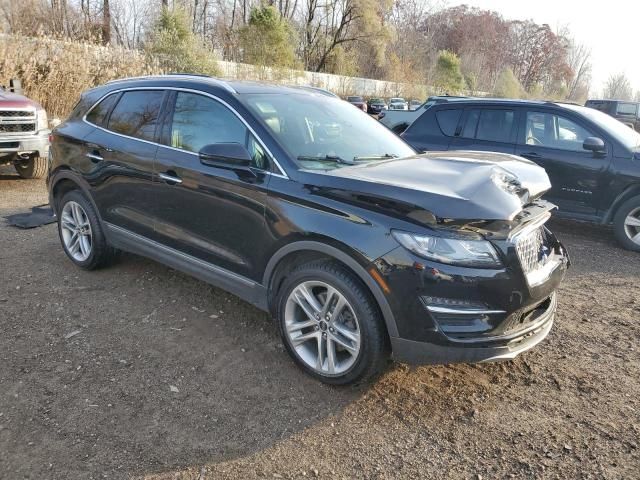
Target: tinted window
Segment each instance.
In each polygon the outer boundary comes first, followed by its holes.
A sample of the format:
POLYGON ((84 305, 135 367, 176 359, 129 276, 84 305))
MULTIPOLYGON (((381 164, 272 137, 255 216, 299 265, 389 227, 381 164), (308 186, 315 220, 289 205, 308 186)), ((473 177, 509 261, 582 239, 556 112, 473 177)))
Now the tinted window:
POLYGON ((118 98, 118 94, 111 94, 98 103, 87 115, 87 120, 95 125, 101 126, 105 126, 105 122, 108 114, 118 98))
POLYGON ((220 103, 206 96, 182 92, 178 92, 175 105, 175 109, 171 129, 170 146, 198 153, 205 145, 217 143, 239 143, 245 146, 247 131, 245 125, 226 107, 220 103))
POLYGON ((480 110, 476 109, 477 110, 471 110, 468 115, 465 125, 462 132, 461 136, 465 138, 475 138, 477 127, 478 122, 480 114, 480 110))
POLYGON ((633 103, 625 103, 621 102, 617 104, 617 113, 623 115, 631 115, 635 116, 637 111, 637 104, 633 103))
POLYGON ((447 136, 454 136, 462 111, 461 109, 450 109, 446 110, 441 110, 436 112, 436 118, 439 126, 443 134, 447 136))
POLYGON ((112 131, 126 135, 146 140, 154 141, 155 131, 157 125, 164 93, 163 91, 129 91, 123 93, 109 118, 108 127, 112 131))
POLYGON ((483 109, 481 111, 475 138, 481 140, 501 142, 509 142, 510 136, 514 121, 514 111, 508 110, 497 110, 483 109))
POLYGON ((535 112, 527 112, 526 127, 526 144, 542 146, 564 150, 583 151, 583 142, 587 137, 596 136, 571 120, 554 114, 535 112))

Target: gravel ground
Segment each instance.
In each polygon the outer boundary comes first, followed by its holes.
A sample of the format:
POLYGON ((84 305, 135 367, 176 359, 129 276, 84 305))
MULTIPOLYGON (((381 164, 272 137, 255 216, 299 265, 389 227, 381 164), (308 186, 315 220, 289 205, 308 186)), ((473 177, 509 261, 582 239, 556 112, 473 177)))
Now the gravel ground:
MULTIPOLYGON (((31 230, 16 230, 0 220, 0 375, 0 479, 146 478, 156 480, 182 479, 321 478, 640 478, 640 325, 640 257, 617 247, 609 229, 555 220, 551 226, 572 253, 573 266, 560 291, 558 320, 547 341, 513 361, 499 364, 408 368, 395 364, 374 384, 357 388, 330 388, 308 378, 287 358, 268 316, 228 294, 144 258, 125 254, 114 267, 93 273, 76 269, 60 250, 55 224, 31 230)), ((19 180, 8 168, 0 170, 0 218, 48 201, 43 182, 19 180)))

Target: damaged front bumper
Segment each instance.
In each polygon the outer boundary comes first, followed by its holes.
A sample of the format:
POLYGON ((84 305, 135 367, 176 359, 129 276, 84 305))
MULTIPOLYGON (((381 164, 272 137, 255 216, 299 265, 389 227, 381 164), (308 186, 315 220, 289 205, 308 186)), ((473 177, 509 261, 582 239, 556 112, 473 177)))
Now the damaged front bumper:
POLYGON ((508 231, 497 230, 495 235, 487 235, 500 255, 503 265, 499 268, 473 268, 442 264, 426 260, 401 247, 390 252, 374 262, 389 290, 388 300, 395 317, 398 334, 391 338, 393 356, 397 361, 414 364, 437 364, 497 361, 511 359, 541 342, 549 333, 554 322, 557 302, 555 292, 564 277, 570 262, 565 248, 544 225, 548 215, 549 205, 540 204, 526 211, 531 217, 508 231))

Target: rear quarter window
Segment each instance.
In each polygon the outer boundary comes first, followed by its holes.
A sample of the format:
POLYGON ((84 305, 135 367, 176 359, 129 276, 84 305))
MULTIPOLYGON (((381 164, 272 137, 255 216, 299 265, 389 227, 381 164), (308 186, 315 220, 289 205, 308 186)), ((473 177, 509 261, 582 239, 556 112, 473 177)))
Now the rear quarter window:
POLYGON ((435 115, 439 127, 443 134, 447 136, 454 136, 462 113, 462 109, 448 109, 437 111, 435 115))
POLYGON ((109 95, 102 100, 90 110, 86 117, 87 121, 95 125, 103 127, 106 126, 107 117, 112 108, 115 104, 117 100, 119 95, 116 93, 109 95))

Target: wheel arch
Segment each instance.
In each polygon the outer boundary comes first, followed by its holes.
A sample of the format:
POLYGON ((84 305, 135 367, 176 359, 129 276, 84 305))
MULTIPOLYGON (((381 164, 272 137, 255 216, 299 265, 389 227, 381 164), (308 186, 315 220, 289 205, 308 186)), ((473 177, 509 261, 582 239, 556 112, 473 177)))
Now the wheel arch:
POLYGON ((50 204, 54 211, 57 212, 58 206, 57 202, 68 192, 72 190, 80 190, 92 205, 100 221, 102 222, 99 210, 90 192, 90 188, 84 179, 80 178, 70 170, 63 170, 53 174, 50 183, 49 194, 50 200, 50 204))
POLYGON ((398 337, 398 330, 393 313, 382 289, 368 272, 365 267, 352 256, 346 252, 348 247, 344 246, 345 250, 342 250, 336 246, 313 240, 304 240, 290 243, 282 247, 271 257, 264 272, 263 283, 267 290, 269 308, 272 313, 274 309, 273 301, 287 271, 304 262, 322 258, 326 258, 339 262, 356 275, 369 290, 377 304, 383 317, 388 334, 392 337, 398 337))
POLYGON ((635 183, 626 187, 616 198, 603 217, 601 223, 606 224, 612 223, 615 216, 617 212, 621 205, 629 199, 635 196, 640 195, 640 183, 635 183))

